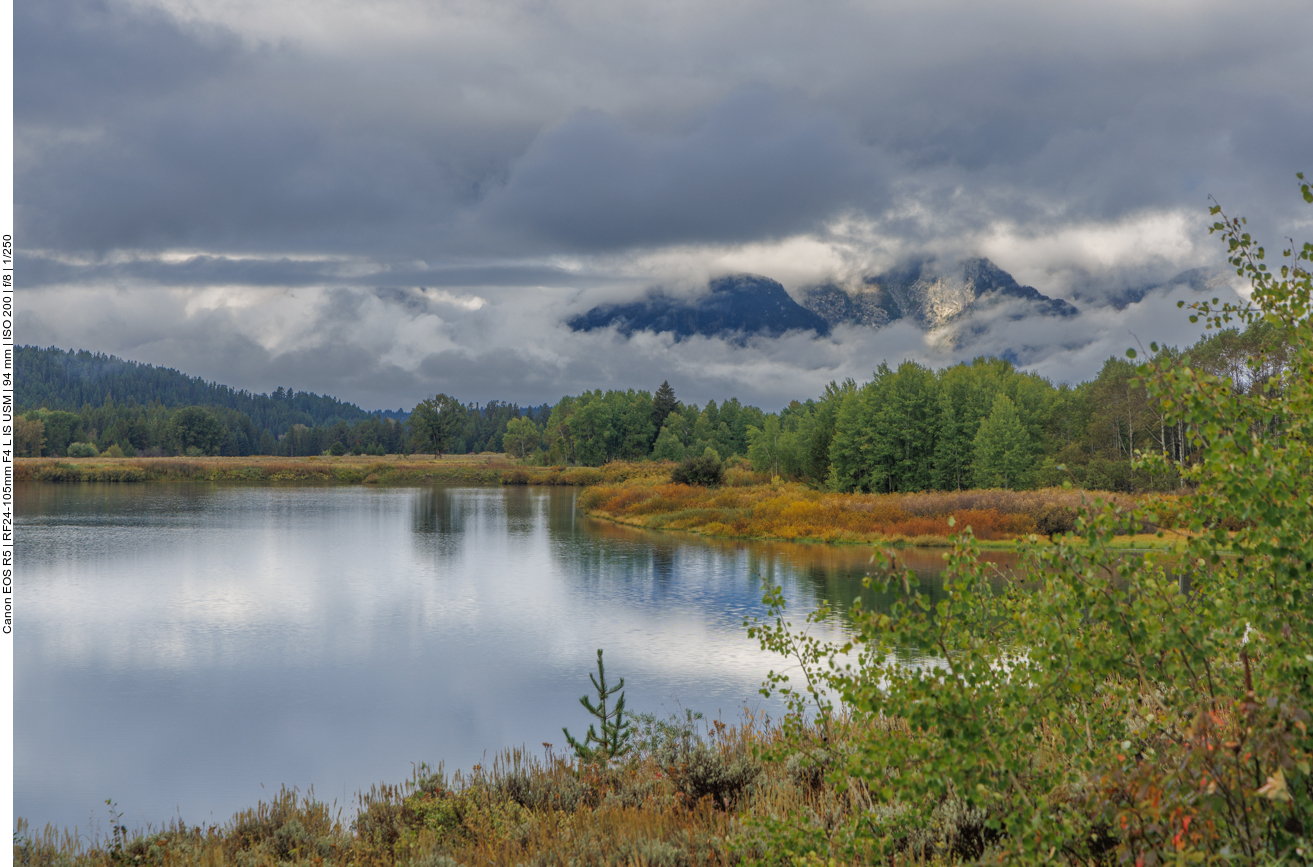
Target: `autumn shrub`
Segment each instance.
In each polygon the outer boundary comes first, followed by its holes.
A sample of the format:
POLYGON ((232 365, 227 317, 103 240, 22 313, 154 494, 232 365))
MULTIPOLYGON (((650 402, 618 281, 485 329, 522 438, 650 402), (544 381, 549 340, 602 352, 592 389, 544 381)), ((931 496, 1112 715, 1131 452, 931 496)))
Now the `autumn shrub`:
POLYGON ((970 527, 977 538, 991 540, 1014 538, 1033 532, 1036 524, 1029 514, 1020 512, 1004 513, 992 508, 986 509, 966 509, 953 512, 956 529, 970 527))
POLYGON ((981 492, 984 496, 970 496, 968 492, 955 492, 951 495, 892 495, 828 493, 777 481, 770 484, 710 489, 679 484, 664 485, 641 481, 592 488, 581 495, 580 506, 591 513, 644 527, 691 530, 710 535, 859 542, 925 539, 944 540, 970 526, 977 538, 992 540, 1013 539, 1037 531, 1033 513, 1056 503, 1043 499, 1043 492, 1028 492, 1025 498, 1008 497, 1011 492, 981 492))
POLYGON ((572 486, 584 486, 597 484, 604 480, 604 475, 601 470, 591 467, 580 467, 567 470, 560 474, 560 484, 572 486))
POLYGON ((1051 537, 1056 534, 1070 532, 1075 529, 1077 513, 1074 509, 1068 506, 1057 504, 1049 504, 1040 508, 1034 519, 1036 532, 1051 537))
POLYGON ((754 470, 749 466, 726 466, 723 477, 722 484, 732 487, 744 487, 769 483, 770 479, 768 475, 754 470))

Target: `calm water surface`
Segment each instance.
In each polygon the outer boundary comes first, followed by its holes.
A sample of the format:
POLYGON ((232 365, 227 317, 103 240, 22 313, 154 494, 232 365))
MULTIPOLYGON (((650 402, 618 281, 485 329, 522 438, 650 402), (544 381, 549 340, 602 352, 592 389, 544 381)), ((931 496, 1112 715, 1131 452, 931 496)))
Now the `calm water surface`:
MULTIPOLYGON (((180 817, 191 823, 221 822, 287 783, 345 805, 372 783, 408 778, 414 761, 464 768, 509 745, 563 744, 561 725, 586 730, 587 716, 578 704, 598 647, 605 647, 608 674, 625 676, 628 707, 664 714, 690 708, 731 720, 745 708, 775 711, 757 692, 766 671, 781 664, 744 635, 743 618, 760 612, 763 582, 782 583, 792 610, 809 611, 824 597, 844 606, 860 592, 871 549, 725 542, 620 528, 578 514, 573 489, 440 487, 416 489, 27 485, 18 488, 20 577, 14 682, 15 814, 33 823, 106 830, 110 797, 133 827, 180 817)), ((929 550, 907 555, 932 586, 941 555, 929 550)))

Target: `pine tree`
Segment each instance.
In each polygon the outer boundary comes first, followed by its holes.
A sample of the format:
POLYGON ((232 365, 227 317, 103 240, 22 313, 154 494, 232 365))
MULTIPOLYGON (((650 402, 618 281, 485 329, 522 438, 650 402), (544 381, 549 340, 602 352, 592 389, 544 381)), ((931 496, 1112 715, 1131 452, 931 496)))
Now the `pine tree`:
POLYGON ((580 704, 601 723, 601 732, 600 736, 591 723, 582 743, 574 739, 566 728, 562 729, 569 744, 575 751, 577 757, 586 762, 599 761, 604 764, 610 759, 620 757, 630 751, 631 723, 624 719, 625 698, 623 693, 624 681, 622 677, 614 687, 607 688, 603 659, 603 651, 600 647, 597 652, 597 675, 590 674, 590 678, 597 692, 598 703, 594 705, 587 695, 580 697, 580 704), (608 700, 617 692, 621 693, 613 710, 608 710, 608 700))
POLYGON ((658 434, 666 422, 670 413, 678 411, 681 405, 668 381, 663 381, 662 385, 657 389, 652 399, 651 418, 653 428, 658 434))
POLYGON ((1000 392, 995 398, 992 412, 981 424, 974 441, 973 467, 976 487, 999 487, 1010 489, 1019 485, 1029 464, 1029 439, 1012 400, 1000 392))

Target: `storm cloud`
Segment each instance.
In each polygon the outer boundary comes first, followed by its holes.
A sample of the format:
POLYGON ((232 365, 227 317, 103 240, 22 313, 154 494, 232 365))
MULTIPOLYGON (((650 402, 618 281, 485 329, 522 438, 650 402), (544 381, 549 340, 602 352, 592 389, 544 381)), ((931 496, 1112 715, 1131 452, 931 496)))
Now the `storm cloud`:
POLYGON ((772 407, 817 393, 825 382, 910 356, 936 365, 982 353, 1002 353, 1057 379, 1084 379, 1138 338, 1188 342, 1197 337, 1174 308, 1181 286, 1118 305, 1127 293, 1223 258, 1207 234, 1209 195, 1272 241, 1313 234, 1292 176, 1313 166, 1313 51, 1305 38, 1313 13, 1304 1, 1111 3, 1078 7, 1040 2, 626 2, 256 2, 245 0, 19 0, 15 4, 15 199, 19 246, 19 341, 106 351, 263 392, 281 385, 336 394, 370 408, 406 406, 435 391, 538 403, 591 387, 653 387, 666 377, 690 400, 736 396, 772 407), (695 294, 724 273, 760 273, 793 290, 828 281, 850 286, 911 256, 988 257, 1023 283, 1082 308, 1078 323, 1015 321, 998 310, 939 334, 903 326, 731 343, 707 337, 674 345, 668 335, 571 332, 561 323, 594 305, 635 299, 652 289, 695 294))

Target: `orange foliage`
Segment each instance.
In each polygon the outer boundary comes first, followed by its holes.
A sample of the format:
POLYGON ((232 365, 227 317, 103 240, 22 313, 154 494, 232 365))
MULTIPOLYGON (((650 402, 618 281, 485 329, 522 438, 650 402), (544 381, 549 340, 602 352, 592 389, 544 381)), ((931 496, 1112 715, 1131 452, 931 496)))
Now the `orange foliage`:
MULTIPOLYGON (((591 513, 623 523, 654 528, 681 529, 716 536, 863 542, 919 538, 949 538, 969 526, 978 538, 989 540, 1012 539, 1036 532, 1036 516, 1054 505, 1078 511, 1084 507, 1082 492, 1058 489, 1018 492, 997 490, 900 494, 843 494, 812 490, 797 484, 779 483, 704 488, 656 481, 649 478, 596 486, 585 491, 579 503, 591 513)), ((1129 506, 1135 499, 1122 495, 1114 497, 1129 506)))

